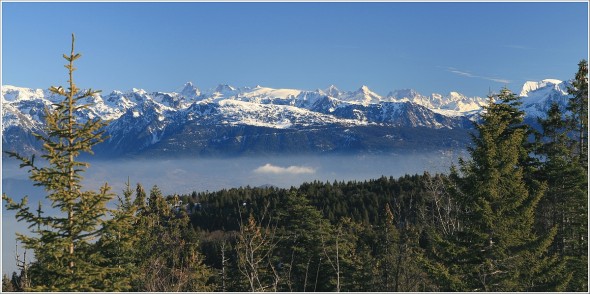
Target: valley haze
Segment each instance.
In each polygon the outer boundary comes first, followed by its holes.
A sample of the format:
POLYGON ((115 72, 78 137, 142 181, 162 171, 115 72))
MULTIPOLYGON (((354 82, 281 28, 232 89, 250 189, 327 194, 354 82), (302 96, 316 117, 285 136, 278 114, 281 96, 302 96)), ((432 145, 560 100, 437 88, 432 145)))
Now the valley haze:
MULTIPOLYGON (((91 163, 82 183, 85 189, 96 190, 106 182, 115 194, 121 195, 126 183, 141 183, 147 190, 156 185, 167 195, 245 187, 271 186, 286 188, 314 181, 363 181, 383 176, 396 178, 407 174, 446 173, 459 157, 466 157, 474 124, 488 101, 485 95, 507 86, 522 98, 525 120, 533 126, 554 101, 564 109, 570 96, 566 92, 576 63, 588 53, 588 3, 90 3, 2 3, 2 151, 17 151, 26 155, 40 155, 43 149, 32 133, 43 133, 43 110, 62 98, 47 92, 49 85, 64 85, 66 81, 61 55, 65 52, 73 30, 76 34, 76 50, 82 53, 75 79, 78 86, 106 90, 83 101, 92 105, 81 113, 80 121, 98 118, 108 121, 106 141, 96 146, 94 156, 83 155, 79 160, 91 163)), ((34 186, 26 170, 2 153, 2 192, 18 201, 27 194, 30 204, 42 201, 49 208, 43 189, 34 186)), ((16 221, 14 213, 2 206, 2 272, 9 275, 15 270, 15 232, 28 232, 27 224, 16 221)))

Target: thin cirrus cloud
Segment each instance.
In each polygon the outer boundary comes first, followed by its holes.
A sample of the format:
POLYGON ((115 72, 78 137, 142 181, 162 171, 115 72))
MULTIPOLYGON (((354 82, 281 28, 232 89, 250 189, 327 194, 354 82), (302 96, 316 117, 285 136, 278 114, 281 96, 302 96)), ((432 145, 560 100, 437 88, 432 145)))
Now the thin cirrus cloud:
POLYGON ((447 70, 452 73, 462 76, 471 78, 475 78, 493 81, 495 82, 507 84, 511 83, 511 81, 507 79, 490 77, 483 76, 477 75, 464 71, 451 67, 450 66, 447 70))
POLYGON ((269 163, 259 167, 254 170, 255 173, 270 174, 313 174, 317 171, 314 168, 302 166, 294 166, 284 167, 276 166, 269 163))

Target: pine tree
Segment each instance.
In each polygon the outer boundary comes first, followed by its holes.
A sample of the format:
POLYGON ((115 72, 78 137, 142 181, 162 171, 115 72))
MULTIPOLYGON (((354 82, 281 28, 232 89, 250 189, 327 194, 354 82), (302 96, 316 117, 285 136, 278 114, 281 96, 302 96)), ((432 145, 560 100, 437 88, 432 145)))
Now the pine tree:
POLYGON ((100 250, 105 259, 103 266, 113 268, 113 270, 105 279, 105 283, 111 291, 128 291, 132 290, 132 281, 138 276, 140 260, 139 251, 142 245, 144 233, 144 228, 140 223, 140 214, 141 205, 136 201, 132 199, 133 192, 128 181, 122 197, 118 197, 118 207, 111 212, 112 217, 105 222, 103 229, 103 233, 96 245, 100 250))
POLYGON ((379 275, 378 279, 379 283, 378 291, 394 292, 398 292, 399 288, 399 282, 400 263, 399 261, 401 256, 400 252, 400 234, 394 223, 394 216, 390 208, 389 204, 386 204, 385 211, 385 215, 378 229, 380 230, 379 246, 377 256, 377 262, 376 266, 378 270, 379 275))
POLYGON ((588 65, 586 60, 582 60, 578 65, 579 68, 571 87, 568 92, 574 97, 569 100, 568 108, 571 112, 571 116, 569 121, 570 127, 574 133, 575 147, 574 157, 579 163, 573 166, 575 170, 573 179, 577 182, 577 187, 572 195, 572 200, 569 204, 569 209, 572 213, 568 217, 571 222, 570 234, 570 246, 566 248, 569 262, 568 266, 574 268, 574 279, 570 289, 574 291, 588 291, 588 178, 588 65))
POLYGON ((534 230, 535 209, 546 188, 544 184, 524 179, 524 171, 529 161, 529 151, 526 147, 528 130, 523 123, 523 112, 517 109, 520 103, 517 96, 504 88, 498 95, 490 97, 490 102, 476 127, 478 134, 473 136, 474 147, 470 148, 471 160, 459 162, 463 176, 460 180, 458 192, 455 196, 460 208, 459 215, 462 226, 460 230, 450 236, 431 231, 432 244, 425 264, 430 273, 439 283, 442 290, 461 291, 505 291, 562 290, 564 285, 568 280, 567 275, 560 274, 563 267, 554 256, 547 253, 556 232, 555 226, 546 234, 538 237, 534 230))
POLYGON ((568 88, 568 93, 573 96, 569 101, 567 109, 571 113, 568 119, 568 123, 570 128, 574 134, 575 138, 574 151, 577 155, 581 166, 587 170, 588 168, 588 118, 588 66, 586 60, 581 60, 578 65, 579 68, 572 83, 572 86, 568 88))
POLYGON ((73 77, 74 63, 82 55, 74 52, 74 35, 72 34, 71 54, 63 57, 69 62, 65 66, 68 70, 69 77, 67 90, 62 87, 50 87, 51 92, 66 98, 45 110, 44 134, 35 134, 36 138, 42 141, 44 153, 41 157, 48 162, 45 166, 35 161, 35 156, 26 157, 14 152, 7 153, 21 161, 21 168, 28 168, 31 180, 38 186, 44 187, 52 209, 57 210, 59 215, 45 213, 40 205, 36 212, 32 211, 25 196, 19 204, 8 197, 3 197, 7 202, 7 209, 17 211, 17 220, 29 223, 32 235, 18 234, 17 239, 24 244, 26 249, 33 249, 36 259, 30 269, 30 279, 33 287, 25 290, 59 291, 92 291, 105 289, 103 279, 110 269, 98 266, 101 260, 100 254, 92 244, 103 232, 100 228, 107 210, 106 204, 112 197, 109 186, 105 184, 98 192, 82 190, 82 174, 89 165, 75 159, 83 152, 92 154, 92 147, 104 140, 104 129, 105 123, 98 118, 84 122, 78 120, 77 113, 90 105, 79 104, 82 99, 95 95, 99 91, 82 91, 75 85, 73 77))
POLYGON ((10 278, 5 274, 3 274, 2 279, 2 289, 1 287, 2 292, 15 292, 16 290, 10 278))
POLYGON ((151 189, 147 205, 143 209, 139 199, 145 199, 143 188, 138 186, 135 204, 139 207, 140 215, 137 225, 139 229, 138 234, 140 236, 138 258, 139 274, 132 280, 132 290, 137 291, 164 292, 197 291, 209 291, 215 288, 207 283, 213 274, 208 267, 203 264, 203 258, 199 250, 199 237, 190 224, 188 216, 184 210, 174 210, 163 196, 159 188, 155 186, 151 189))
POLYGON ((561 258, 566 260, 568 269, 573 270, 574 276, 571 285, 566 289, 576 291, 587 291, 587 224, 588 213, 587 206, 588 197, 587 182, 588 175, 587 168, 587 90, 587 63, 582 60, 569 92, 573 96, 568 102, 568 114, 565 118, 556 102, 551 106, 545 119, 538 119, 542 129, 537 139, 538 145, 536 152, 540 159, 539 178, 548 183, 548 190, 540 205, 538 221, 543 230, 553 226, 557 226, 557 236, 552 248, 561 258))
MULTIPOLYGON (((424 287, 428 282, 424 272, 420 269, 419 265, 416 261, 417 253, 417 237, 415 233, 415 227, 412 225, 402 225, 394 221, 394 214, 388 202, 385 207, 384 215, 381 219, 377 227, 377 245, 375 266, 377 271, 376 288, 373 290, 389 292, 404 292, 423 291, 424 287)), ((396 209, 397 216, 401 212, 396 209)))
MULTIPOLYGON (((321 244, 321 235, 326 233, 328 229, 326 221, 324 220, 320 211, 311 205, 309 201, 304 195, 300 194, 295 191, 291 191, 281 203, 284 204, 278 214, 278 223, 280 239, 277 250, 277 254, 281 261, 282 267, 282 271, 286 272, 285 285, 278 291, 299 291, 303 292, 316 290, 320 291, 326 289, 320 288, 326 284, 314 275, 322 269, 321 259, 323 252, 321 244)), ((329 266, 324 264, 325 270, 329 266)))

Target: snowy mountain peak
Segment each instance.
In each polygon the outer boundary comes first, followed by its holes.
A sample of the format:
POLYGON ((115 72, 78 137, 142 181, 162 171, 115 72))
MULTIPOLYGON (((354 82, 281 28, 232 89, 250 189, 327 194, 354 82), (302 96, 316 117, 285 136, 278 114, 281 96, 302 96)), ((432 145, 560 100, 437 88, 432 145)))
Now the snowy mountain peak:
POLYGON ((188 98, 193 98, 198 96, 202 94, 201 93, 199 89, 193 85, 193 83, 189 81, 184 86, 180 94, 188 98))
POLYGON ((232 92, 236 90, 236 88, 232 86, 225 84, 221 84, 216 87, 215 92, 219 93, 232 92))
POLYGON ((338 99, 341 100, 353 103, 361 104, 365 105, 377 103, 380 103, 382 100, 381 96, 371 91, 367 86, 363 85, 358 90, 351 92, 340 93, 338 99))
POLYGON ((131 92, 139 94, 140 95, 144 95, 148 93, 145 90, 136 88, 132 88, 131 92))
MULTIPOLYGON (((218 145, 204 146, 201 142, 234 143, 238 151, 243 146, 267 146, 256 142, 244 144, 242 140, 257 140, 255 136, 230 137, 236 130, 223 128, 239 125, 246 127, 246 132, 255 132, 251 128, 262 128, 275 138, 282 138, 299 132, 279 132, 270 129, 295 129, 310 133, 311 138, 322 137, 317 146, 350 146, 350 141, 340 144, 340 140, 325 144, 324 135, 335 130, 331 135, 336 141, 342 138, 342 127, 364 126, 371 130, 380 127, 419 127, 455 129, 467 126, 467 122, 488 103, 487 99, 476 97, 467 97, 457 92, 425 96, 412 89, 394 90, 384 99, 364 85, 353 91, 340 91, 333 84, 325 90, 311 91, 295 89, 261 87, 251 88, 236 88, 230 85, 222 84, 203 93, 192 83, 187 82, 180 93, 150 92, 135 88, 127 92, 115 91, 101 97, 99 93, 80 102, 92 105, 79 114, 81 120, 100 118, 111 121, 107 129, 111 138, 104 150, 118 154, 133 152, 164 142, 169 150, 193 150, 192 148, 212 148, 218 145), (221 133, 207 131, 211 126, 220 127, 221 133)), ((27 148, 34 150, 29 134, 40 131, 44 108, 63 98, 41 89, 32 89, 9 86, 2 86, 2 121, 3 143, 16 150, 27 148)), ((569 98, 566 90, 570 82, 548 79, 537 82, 527 82, 523 88, 524 95, 522 109, 532 118, 544 115, 551 102, 557 102, 564 106, 569 98)))
POLYGON ((415 97, 421 96, 416 90, 412 89, 401 89, 390 92, 387 96, 387 97, 391 98, 398 99, 406 98, 411 99, 415 97))
POLYGON ((528 94, 539 89, 544 88, 549 86, 557 89, 561 88, 559 87, 563 82, 563 81, 555 79, 543 79, 545 80, 537 81, 529 81, 525 82, 520 93, 521 98, 522 97, 528 97, 528 94))
POLYGON ((334 85, 332 84, 327 88, 323 91, 329 96, 337 98, 340 94, 341 93, 339 89, 334 85))
POLYGON ((449 99, 453 100, 451 101, 456 101, 461 100, 466 98, 465 96, 457 92, 451 91, 449 94, 449 99))
POLYGON ((33 89, 23 88, 7 85, 2 85, 2 101, 5 102, 5 101, 9 102, 25 100, 32 100, 44 97, 46 93, 41 89, 33 89))

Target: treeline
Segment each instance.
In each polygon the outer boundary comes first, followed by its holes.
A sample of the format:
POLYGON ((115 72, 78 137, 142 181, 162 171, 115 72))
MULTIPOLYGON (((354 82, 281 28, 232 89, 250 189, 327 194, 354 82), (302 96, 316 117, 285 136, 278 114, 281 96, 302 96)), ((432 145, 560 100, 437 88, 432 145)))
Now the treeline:
POLYGON ((26 255, 17 255, 18 273, 3 277, 2 291, 405 291, 587 291, 588 147, 588 76, 587 61, 581 61, 570 91, 572 96, 565 110, 553 104, 546 118, 539 120, 540 130, 534 130, 524 123, 518 97, 507 89, 489 97, 490 103, 475 125, 469 159, 462 160, 446 174, 407 175, 398 179, 384 177, 364 182, 312 182, 291 189, 263 188, 244 188, 165 197, 156 185, 148 192, 139 184, 133 188, 129 183, 120 197, 113 194, 107 183, 98 191, 86 191, 80 183, 87 164, 75 160, 103 140, 105 121, 78 122, 76 113, 88 106, 78 102, 96 92, 80 92, 73 82, 74 61, 81 56, 74 52, 74 39, 72 35, 72 52, 64 57, 68 62, 69 88, 51 87, 51 91, 66 98, 46 111, 44 134, 36 135, 43 143, 45 152, 41 157, 47 164, 40 164, 32 157, 11 153, 29 171, 31 180, 44 188, 54 213, 46 213, 41 204, 29 206, 26 196, 20 203, 3 194, 7 209, 16 211, 16 218, 29 224, 30 234, 18 234, 17 240, 35 256, 27 261, 26 255), (109 209, 106 204, 116 198, 117 208, 109 209))
POLYGON ((243 188, 181 196, 191 212, 191 225, 202 234, 202 248, 206 264, 219 273, 214 280, 220 291, 381 291, 431 291, 440 289, 429 278, 417 258, 424 250, 422 228, 436 219, 432 214, 436 207, 434 196, 448 179, 445 175, 424 175, 404 176, 398 179, 382 177, 376 180, 360 182, 316 182, 303 184, 298 188, 285 189, 269 188, 243 188))

